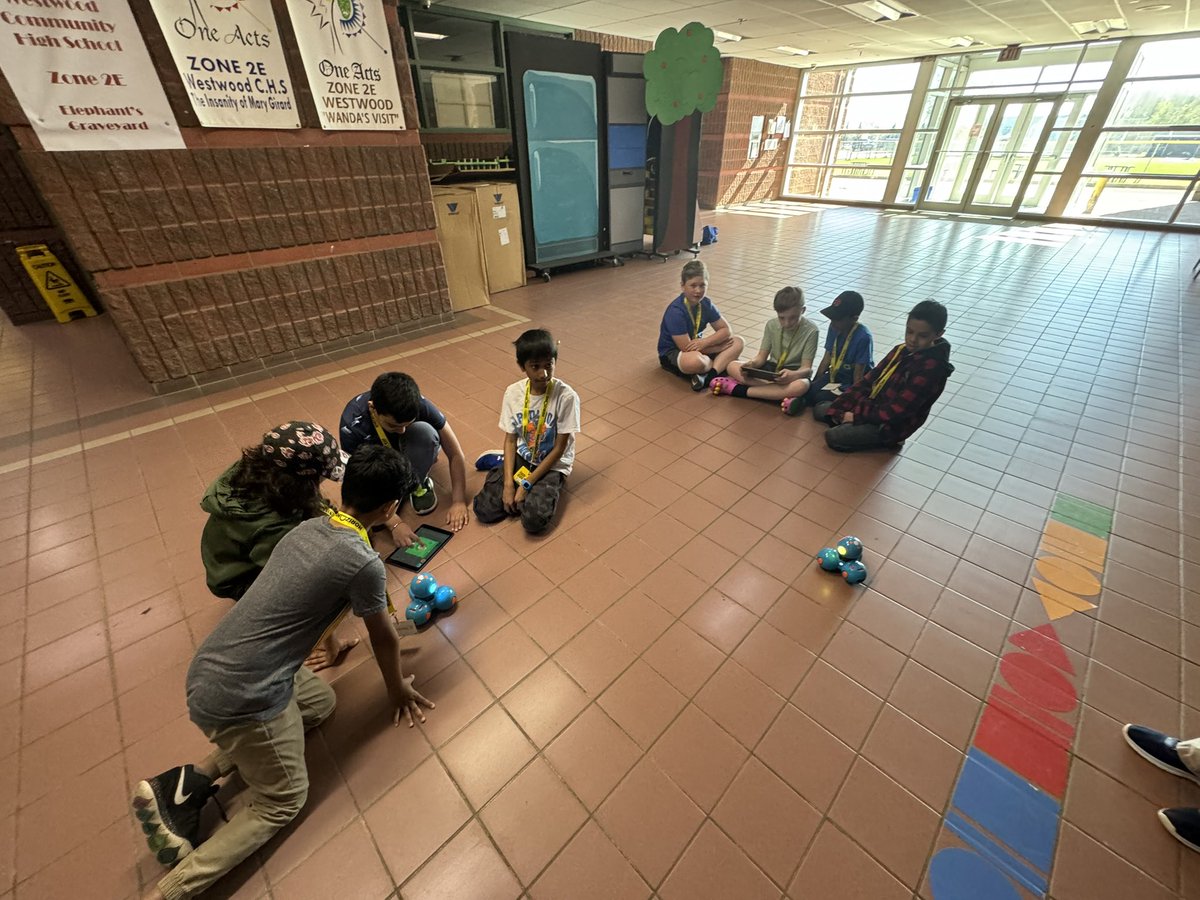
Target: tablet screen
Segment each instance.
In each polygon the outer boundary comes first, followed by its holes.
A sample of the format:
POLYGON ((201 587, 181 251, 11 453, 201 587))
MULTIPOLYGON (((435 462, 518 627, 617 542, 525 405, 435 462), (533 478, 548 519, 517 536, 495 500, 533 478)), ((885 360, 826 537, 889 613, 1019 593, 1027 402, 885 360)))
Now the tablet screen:
POLYGON ((445 544, 452 537, 453 533, 433 526, 421 525, 416 531, 417 543, 409 547, 396 549, 386 560, 390 563, 414 570, 420 570, 445 544))

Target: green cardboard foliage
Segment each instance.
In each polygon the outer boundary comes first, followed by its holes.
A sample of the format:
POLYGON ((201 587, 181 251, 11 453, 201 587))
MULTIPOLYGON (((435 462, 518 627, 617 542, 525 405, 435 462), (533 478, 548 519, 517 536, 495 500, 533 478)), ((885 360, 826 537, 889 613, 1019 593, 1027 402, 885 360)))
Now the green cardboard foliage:
POLYGON ((707 112, 714 108, 723 82, 723 71, 719 52, 713 44, 713 31, 695 21, 678 30, 669 27, 657 36, 654 49, 644 55, 643 72, 646 82, 646 110, 664 125, 670 125, 696 112, 707 112))

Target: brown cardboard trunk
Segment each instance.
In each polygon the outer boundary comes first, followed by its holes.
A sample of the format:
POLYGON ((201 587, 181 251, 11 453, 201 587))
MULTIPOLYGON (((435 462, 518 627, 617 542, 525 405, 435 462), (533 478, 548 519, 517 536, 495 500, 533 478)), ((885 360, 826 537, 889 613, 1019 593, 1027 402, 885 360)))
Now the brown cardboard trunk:
POLYGON ((476 197, 476 208, 488 290, 492 294, 523 286, 525 282, 525 268, 519 204, 516 185, 512 183, 473 183, 461 186, 474 190, 476 197))
POLYGON ((473 189, 451 186, 434 186, 433 199, 436 214, 438 239, 441 244, 452 308, 457 312, 489 305, 487 285, 483 261, 483 250, 478 223, 476 193, 473 189))

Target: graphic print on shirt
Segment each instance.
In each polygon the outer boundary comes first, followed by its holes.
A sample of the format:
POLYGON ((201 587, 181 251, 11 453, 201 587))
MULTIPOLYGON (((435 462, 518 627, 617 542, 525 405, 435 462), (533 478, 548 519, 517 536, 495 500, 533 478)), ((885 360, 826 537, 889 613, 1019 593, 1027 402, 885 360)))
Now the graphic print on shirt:
POLYGON ((534 398, 530 398, 529 425, 524 420, 524 409, 516 409, 515 416, 518 454, 525 463, 539 462, 545 458, 553 448, 557 437, 557 418, 553 405, 548 409, 541 440, 538 444, 536 460, 532 459, 529 443, 534 437, 539 427, 542 407, 547 403, 545 395, 537 403, 534 398))

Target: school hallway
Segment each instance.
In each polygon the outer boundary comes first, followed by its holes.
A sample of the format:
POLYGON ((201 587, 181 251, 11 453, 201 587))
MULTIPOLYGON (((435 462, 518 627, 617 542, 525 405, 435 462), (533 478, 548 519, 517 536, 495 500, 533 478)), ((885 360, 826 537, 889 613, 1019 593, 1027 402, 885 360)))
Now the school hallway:
MULTIPOLYGON (((302 816, 204 896, 434 900, 586 898, 894 900, 1135 900, 1200 897, 1200 857, 1171 838, 1154 817, 1160 806, 1200 806, 1200 788, 1152 767, 1127 748, 1119 728, 1134 721, 1186 738, 1200 733, 1200 378, 1183 352, 1200 346, 1200 287, 1189 278, 1200 240, 1183 234, 1061 224, 1037 226, 775 202, 702 215, 721 237, 704 251, 713 302, 755 349, 777 288, 803 286, 811 321, 844 288, 862 292, 878 360, 902 338, 907 310, 927 297, 947 304, 954 374, 927 424, 897 453, 833 454, 812 418, 785 418, 777 405, 695 393, 659 368, 654 350, 661 310, 678 292, 681 257, 566 273, 502 294, 441 329, 162 399, 145 386, 108 318, 0 329, 0 501, 0 900, 136 897, 162 876, 127 806, 136 781, 206 755, 208 743, 186 715, 183 680, 193 652, 229 606, 208 594, 198 550, 203 488, 271 425, 303 418, 335 428, 344 404, 383 370, 405 370, 449 417, 470 459, 502 443, 496 420, 503 388, 519 378, 511 343, 525 327, 548 327, 561 342, 557 375, 581 394, 583 434, 556 527, 533 539, 514 520, 491 528, 472 521, 430 566, 434 577, 458 589, 459 606, 403 642, 405 669, 437 707, 422 727, 395 729, 366 638, 332 671, 338 709, 307 741, 311 791, 302 816), (869 578, 855 586, 815 565, 814 554, 846 534, 863 539, 869 578)), ((217 795, 230 815, 239 806, 236 777, 217 795)), ((388 566, 397 607, 408 579, 388 566)), ((448 473, 440 461, 433 471, 448 506, 448 473)))

